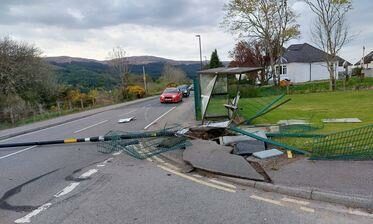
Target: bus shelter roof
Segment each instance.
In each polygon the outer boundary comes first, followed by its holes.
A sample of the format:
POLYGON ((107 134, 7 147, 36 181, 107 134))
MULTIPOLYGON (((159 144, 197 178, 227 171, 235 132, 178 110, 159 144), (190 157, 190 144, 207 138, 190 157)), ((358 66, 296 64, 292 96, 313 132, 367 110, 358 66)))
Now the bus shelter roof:
POLYGON ((263 70, 263 68, 261 67, 219 67, 221 68, 216 68, 199 71, 198 73, 202 75, 205 74, 213 74, 220 75, 218 74, 225 75, 230 75, 243 74, 258 71, 263 70))

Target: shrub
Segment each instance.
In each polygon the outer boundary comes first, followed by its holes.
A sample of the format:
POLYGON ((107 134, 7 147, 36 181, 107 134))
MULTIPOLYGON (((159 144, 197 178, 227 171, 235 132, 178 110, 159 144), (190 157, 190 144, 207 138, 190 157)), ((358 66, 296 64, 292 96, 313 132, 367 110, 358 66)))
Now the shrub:
POLYGON ((141 87, 137 85, 133 85, 135 86, 131 86, 127 87, 127 92, 130 96, 131 98, 134 97, 139 98, 143 98, 145 94, 145 90, 141 87))

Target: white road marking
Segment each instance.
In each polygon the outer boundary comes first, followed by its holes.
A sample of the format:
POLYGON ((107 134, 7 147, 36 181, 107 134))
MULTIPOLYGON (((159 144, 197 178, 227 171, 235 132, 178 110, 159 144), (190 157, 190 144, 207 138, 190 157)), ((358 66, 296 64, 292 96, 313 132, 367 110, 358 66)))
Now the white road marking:
POLYGON ((37 215, 43 211, 49 208, 52 204, 51 203, 48 203, 44 204, 33 211, 25 216, 14 221, 16 223, 30 223, 32 217, 36 216, 37 215))
POLYGON ((169 110, 167 111, 159 117, 146 126, 145 125, 144 130, 148 129, 148 128, 159 120, 170 112, 176 108, 176 107, 177 106, 173 107, 169 110))
POLYGON ((160 158, 156 156, 153 156, 154 159, 161 163, 165 163, 165 161, 160 158))
POLYGON ((219 181, 215 179, 209 179, 210 182, 214 183, 227 187, 234 189, 236 189, 236 185, 235 187, 234 185, 219 181))
POLYGON ((204 185, 221 190, 233 193, 237 192, 236 191, 232 189, 223 187, 218 185, 213 184, 211 183, 196 179, 196 178, 189 176, 179 172, 173 170, 167 167, 160 165, 157 166, 164 170, 174 174, 176 175, 184 178, 195 182, 200 184, 204 185))
POLYGON ((138 110, 136 109, 122 114, 120 115, 117 116, 120 117, 134 112, 138 110))
POLYGON ((266 198, 254 195, 251 195, 250 198, 251 198, 263 201, 277 205, 282 206, 284 205, 279 201, 278 201, 266 198))
POLYGON ((72 183, 56 194, 55 193, 54 197, 60 197, 69 193, 75 189, 80 183, 78 182, 74 182, 72 183))
POLYGON ((88 129, 94 127, 103 123, 107 122, 109 120, 105 120, 100 122, 89 126, 81 129, 74 132, 75 133, 73 134, 78 133, 80 132, 88 129))
POLYGON ((307 205, 311 203, 309 202, 296 199, 288 198, 284 197, 286 198, 283 198, 280 200, 293 203, 301 205, 307 205))
POLYGON ((80 178, 86 178, 92 175, 97 172, 99 171, 96 169, 91 169, 81 175, 80 178))
POLYGON ((103 167, 109 162, 115 158, 110 157, 112 158, 109 158, 104 161, 100 164, 97 165, 97 167, 103 167))
POLYGON ((180 168, 173 165, 169 163, 165 162, 164 165, 174 170, 179 171, 180 171, 180 168))
POLYGON ((312 208, 310 208, 301 206, 300 209, 307 212, 313 213, 316 211, 312 208))
POLYGON ((373 214, 372 214, 358 210, 350 208, 349 207, 348 213, 354 215, 369 217, 373 218, 373 214))
POLYGON ((123 151, 120 151, 112 153, 113 156, 116 156, 121 154, 122 152, 123 151))
POLYGON ((32 146, 18 151, 8 154, 4 156, 0 157, 0 161, 2 159, 4 159, 11 156, 24 152, 34 148, 37 147, 36 145, 34 146, 32 146))
POLYGON ((0 142, 3 142, 8 141, 12 139, 17 138, 24 136, 27 136, 28 135, 37 133, 50 129, 63 126, 68 124, 80 121, 86 119, 91 118, 91 116, 87 116, 89 117, 86 117, 79 119, 71 121, 61 124, 50 127, 49 127, 35 131, 19 135, 5 139, 4 140, 0 140, 0 142))
POLYGON ((202 178, 202 176, 198 174, 193 174, 191 175, 198 178, 202 178))

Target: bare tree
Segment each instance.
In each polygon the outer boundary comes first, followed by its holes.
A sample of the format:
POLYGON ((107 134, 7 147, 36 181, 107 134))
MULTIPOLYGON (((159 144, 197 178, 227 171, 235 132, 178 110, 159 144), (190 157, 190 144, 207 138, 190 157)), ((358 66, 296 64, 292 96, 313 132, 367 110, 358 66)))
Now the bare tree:
POLYGON ((316 20, 312 32, 312 38, 316 45, 327 53, 325 57, 330 78, 330 90, 335 90, 336 86, 336 68, 338 64, 339 59, 337 55, 345 44, 351 39, 349 32, 349 28, 346 22, 346 18, 347 14, 352 8, 352 4, 350 0, 305 0, 305 1, 316 16, 316 20))
POLYGON ((279 77, 275 77, 274 69, 276 61, 282 54, 283 45, 288 41, 299 36, 299 26, 296 22, 296 16, 287 3, 287 0, 231 0, 225 7, 226 14, 224 19, 222 25, 234 33, 238 33, 241 38, 247 38, 251 41, 254 41, 261 44, 265 49, 270 61, 270 76, 272 76, 275 83, 279 83, 279 77))
POLYGON ((182 69, 175 67, 169 64, 165 64, 163 69, 162 74, 160 78, 163 82, 180 84, 187 81, 187 77, 185 73, 182 69))
POLYGON ((129 73, 129 62, 127 57, 126 56, 127 53, 122 47, 118 46, 114 48, 113 48, 111 52, 109 52, 109 59, 110 57, 109 63, 112 68, 116 74, 117 73, 120 76, 121 80, 121 85, 124 91, 125 90, 126 90, 128 86, 129 82, 129 77, 128 79, 129 73))

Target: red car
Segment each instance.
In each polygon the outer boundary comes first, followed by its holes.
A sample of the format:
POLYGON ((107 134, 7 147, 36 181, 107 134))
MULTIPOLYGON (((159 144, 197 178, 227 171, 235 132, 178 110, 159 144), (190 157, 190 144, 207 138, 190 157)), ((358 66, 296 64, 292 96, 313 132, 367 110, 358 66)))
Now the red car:
POLYGON ((182 101, 182 93, 178 90, 180 89, 174 88, 166 88, 163 92, 160 97, 160 102, 163 103, 177 103, 182 101))

